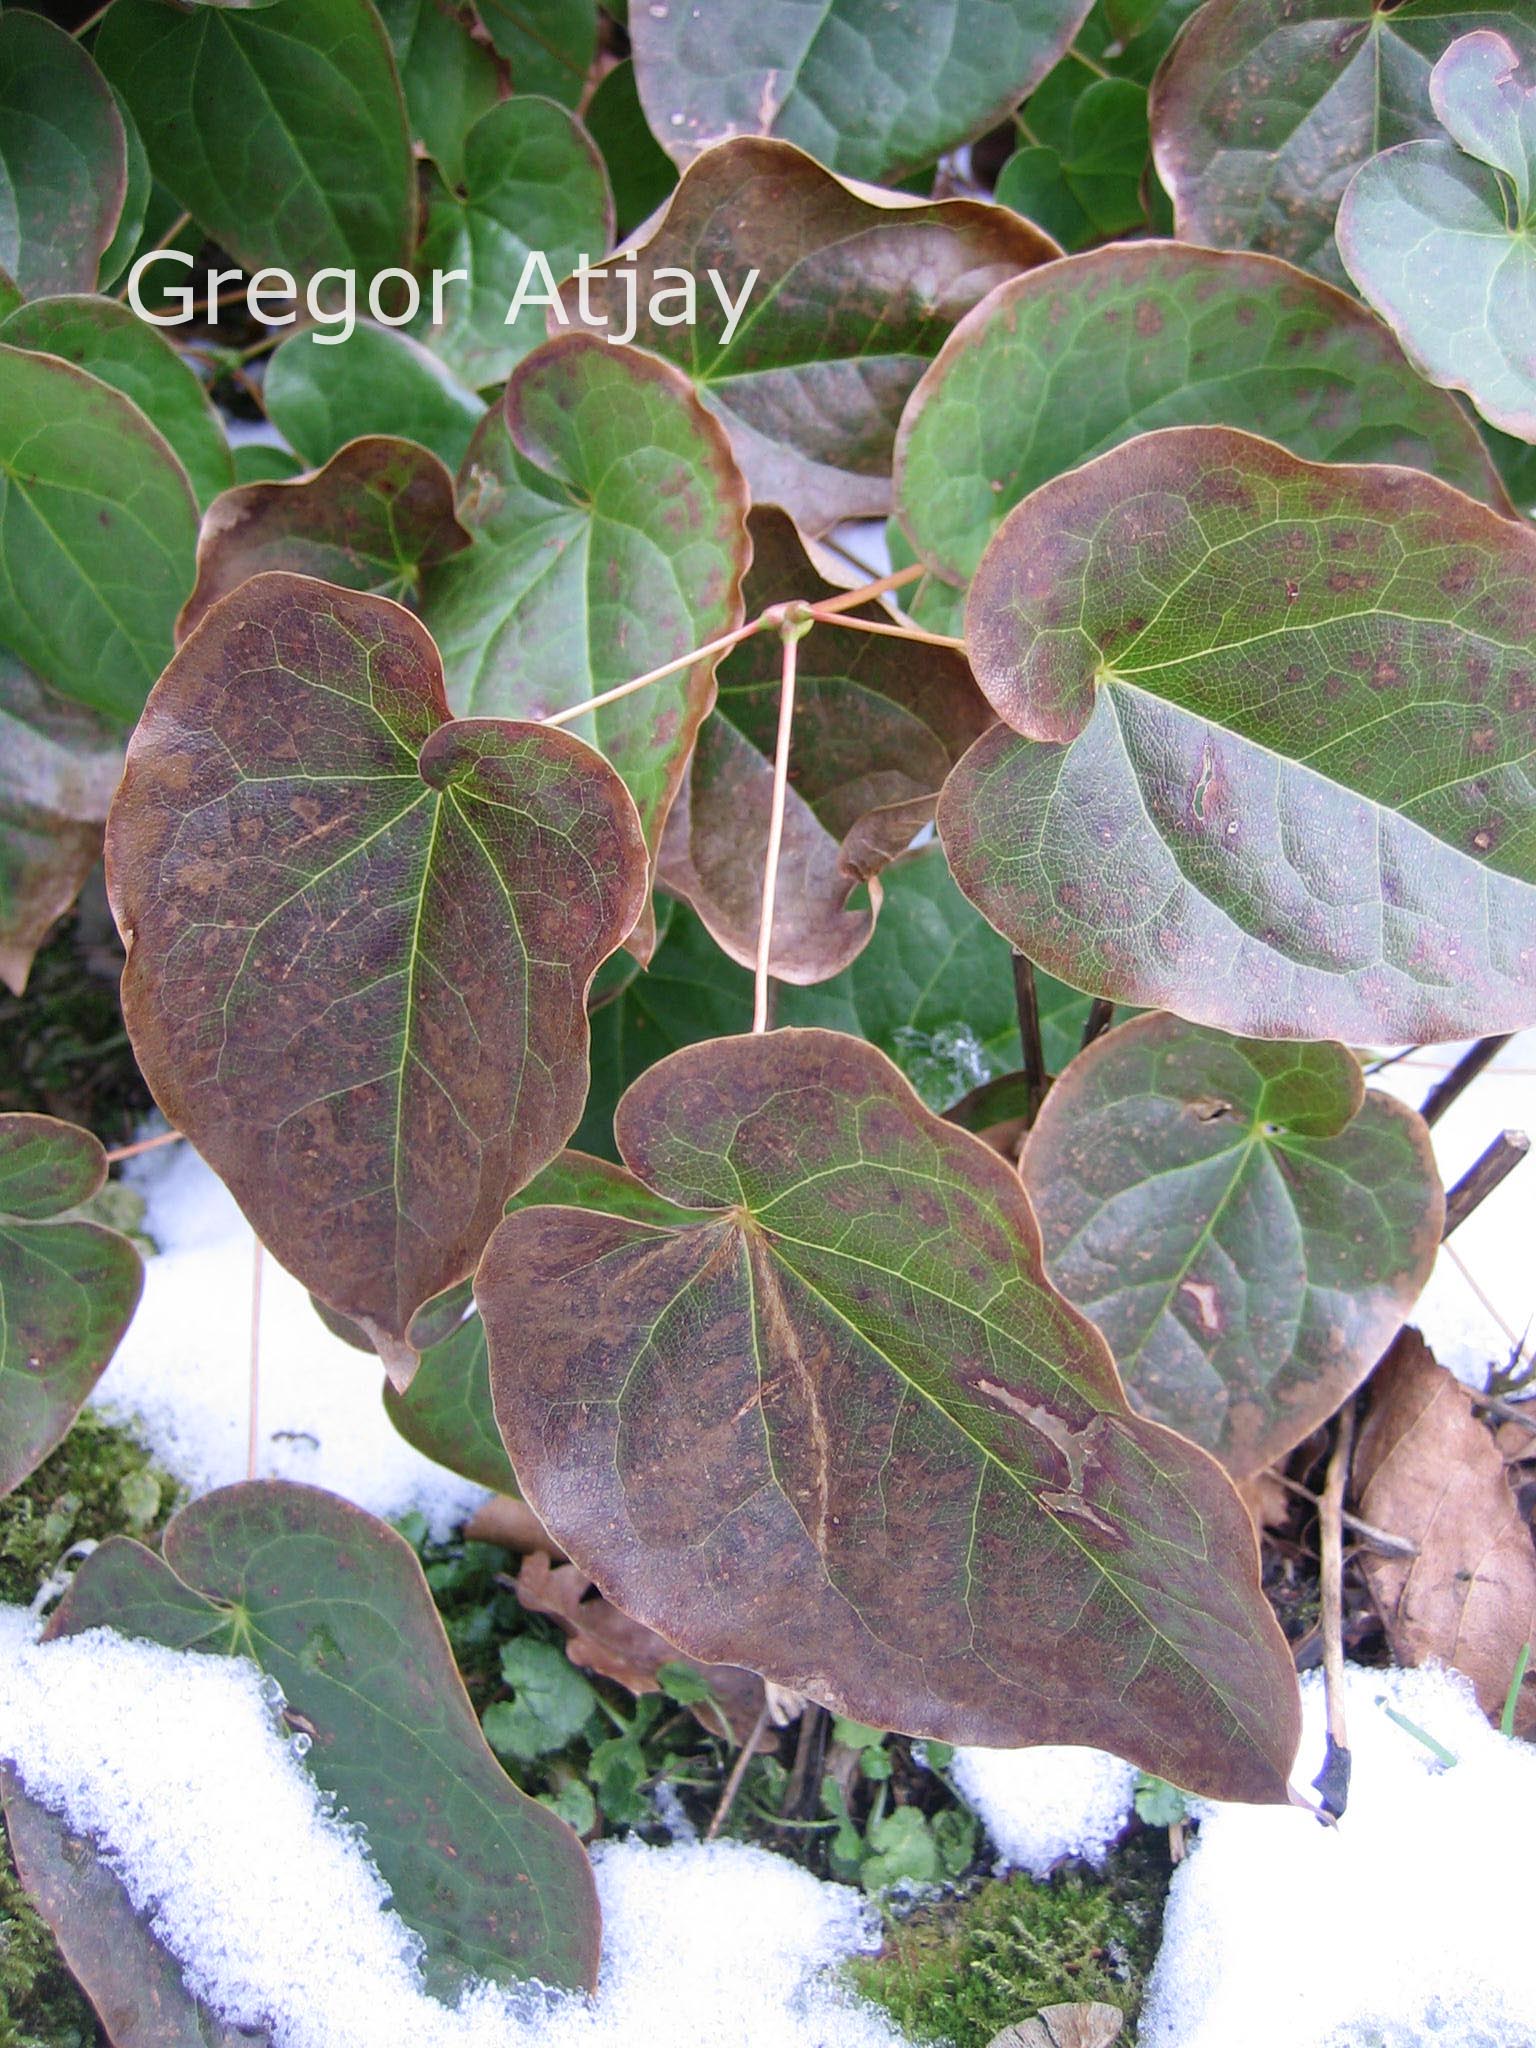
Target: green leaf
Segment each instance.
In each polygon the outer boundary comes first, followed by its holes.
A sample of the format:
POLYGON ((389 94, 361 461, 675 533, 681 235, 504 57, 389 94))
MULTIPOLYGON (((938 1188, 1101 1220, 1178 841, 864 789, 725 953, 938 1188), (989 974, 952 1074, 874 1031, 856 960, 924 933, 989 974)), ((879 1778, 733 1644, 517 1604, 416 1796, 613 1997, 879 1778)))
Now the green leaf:
POLYGON ((621 237, 629 235, 666 201, 677 182, 677 170, 651 132, 639 101, 632 60, 625 58, 605 73, 583 112, 584 123, 603 157, 614 198, 617 232, 621 237))
POLYGON ((1036 1226, 1015 1173, 980 1143, 929 1113, 881 1053, 840 1033, 785 1030, 686 1048, 645 1074, 620 1105, 617 1137, 632 1177, 630 1218, 554 1207, 520 1208, 496 1230, 477 1273, 498 1420, 527 1499, 556 1540, 619 1607, 701 1662, 740 1663, 869 1725, 994 1746, 1066 1740, 1103 1744, 1215 1796, 1283 1800, 1298 1711, 1289 1655, 1260 1592, 1247 1513, 1207 1455, 1128 1411, 1103 1340, 1044 1281, 1036 1226))
POLYGON ((1133 1797, 1137 1816, 1147 1827, 1172 1827, 1189 1819, 1189 1804, 1183 1792, 1160 1778, 1146 1773, 1140 1773, 1133 1797))
POLYGON ((1093 78, 1073 104, 1067 148, 1062 154, 1040 145, 1017 150, 999 176, 994 197, 1047 229, 1067 249, 1081 248, 1096 238, 1121 234, 1143 221, 1142 182, 1148 147, 1146 88, 1127 78, 1093 78))
POLYGON ((538 94, 573 108, 579 104, 597 51, 597 0, 474 0, 477 11, 498 52, 509 61, 517 94, 538 94))
POLYGON ((281 1687, 290 1720, 312 1736, 307 1768, 353 1824, 366 1828, 369 1853, 390 1888, 392 1908, 424 1939, 426 1988, 448 1999, 474 1976, 502 1984, 532 1976, 551 1984, 590 1989, 597 1971, 598 1911, 588 1860, 569 1830, 507 1780, 481 1735, 415 1554, 388 1526, 331 1494, 277 1480, 221 1488, 178 1512, 164 1532, 163 1560, 129 1539, 113 1537, 86 1560, 48 1627, 53 1638, 104 1625, 175 1648, 248 1656, 281 1687))
POLYGON ((37 299, 17 310, 0 327, 0 343, 59 356, 122 392, 133 401, 165 440, 183 468, 202 507, 233 482, 233 467, 222 425, 195 373, 156 330, 137 317, 127 306, 107 297, 78 295, 37 299))
POLYGON ((1263 435, 1309 461, 1385 461, 1423 469, 1505 510, 1508 501, 1474 430, 1455 402, 1426 388, 1381 324, 1341 293, 1270 257, 1149 242, 1093 251, 1003 285, 958 328, 909 399, 897 441, 897 511, 921 559, 939 576, 963 587, 1003 519, 1039 486, 1151 428, 1220 424, 1263 435))
POLYGON ((1427 1130, 1418 1115, 1387 1095, 1366 1091, 1359 1063, 1345 1047, 1235 1039, 1155 1014, 1119 1026, 1076 1059, 1051 1089, 1023 1151, 1019 1169, 1040 1221, 1048 1273, 1106 1337, 1134 1407, 1210 1449, 1237 1478, 1249 1477, 1280 1459, 1336 1411, 1366 1376, 1416 1301, 1434 1266, 1445 1207, 1427 1130))
POLYGON ((899 1883, 931 1884, 942 1875, 938 1847, 926 1815, 915 1806, 899 1806, 886 1813, 870 1819, 864 1836, 868 1851, 860 1866, 860 1879, 865 1889, 873 1894, 899 1883))
MULTIPOLYGON (((746 491, 724 436, 677 372, 651 357, 574 334, 550 341, 523 362, 507 388, 505 407, 489 415, 460 471, 459 518, 474 537, 474 547, 443 566, 428 581, 424 612, 441 646, 451 702, 458 714, 536 718, 576 704, 712 641, 742 622, 740 582, 747 566, 746 491)), ((713 663, 707 660, 574 724, 618 769, 635 800, 653 856, 697 731, 713 699, 713 663)), ((651 951, 646 933, 636 933, 643 958, 651 951)))
POLYGON ((455 0, 375 0, 393 49, 405 97, 411 133, 451 185, 464 181, 464 140, 476 121, 500 101, 503 75, 493 53, 472 35, 473 11, 455 0))
POLYGON ((976 678, 1005 723, 978 741, 941 795, 938 824, 956 880, 992 923, 1047 969, 1100 994, 1256 1036, 1395 1043, 1513 1030, 1536 1021, 1536 835, 1528 768, 1536 722, 1536 534, 1414 470, 1304 464, 1272 443, 1211 426, 1150 433, 1044 486, 1009 515, 976 571, 966 617, 976 678))
POLYGON ((0 17, 0 266, 25 296, 94 289, 103 256, 112 244, 127 193, 128 159, 125 129, 112 93, 89 54, 69 35, 36 12, 9 6, 0 17))
POLYGON ((1393 329, 1418 367, 1436 384, 1465 392, 1495 428, 1536 442, 1536 172, 1536 46, 1529 47, 1523 73, 1519 51, 1502 35, 1483 30, 1454 42, 1431 73, 1431 99, 1453 142, 1407 142, 1372 159, 1359 169, 1340 206, 1337 230, 1339 251, 1354 283, 1393 329))
POLYGON ((520 1636, 503 1645, 500 1659, 503 1681, 514 1690, 515 1699, 493 1703, 481 1718, 487 1740, 498 1753, 524 1763, 561 1749, 582 1731, 597 1707, 597 1695, 591 1684, 555 1644, 520 1636))
POLYGON ((640 6, 632 15, 630 31, 641 98, 654 132, 674 157, 684 163, 710 144, 737 135, 771 135, 795 144, 842 174, 876 182, 894 182, 985 131, 1026 98, 1059 58, 1088 12, 1089 0, 975 0, 901 9, 840 0, 808 8, 795 0, 713 0, 711 5, 640 6))
POLYGON ((994 191, 996 203, 1009 207, 1047 232, 1067 251, 1084 248, 1095 239, 1092 223, 1068 182, 1063 159, 1057 150, 1044 144, 1026 144, 1015 150, 1000 171, 994 191))
POLYGON ((304 466, 299 459, 285 448, 263 441, 244 441, 231 448, 235 481, 239 485, 260 482, 290 481, 303 474, 304 466))
POLYGON ((142 1287, 142 1264, 132 1244, 114 1230, 66 1214, 98 1192, 108 1176, 105 1153, 93 1135, 46 1115, 0 1114, 0 1496, 10 1491, 60 1443, 131 1322, 142 1287))
MULTIPOLYGON (((961 654, 913 641, 826 625, 813 628, 800 645, 770 967, 776 980, 798 984, 821 982, 841 971, 869 940, 881 898, 879 875, 932 819, 934 800, 949 770, 992 719, 961 654), (854 908, 850 899, 867 884, 866 906, 854 908)), ((718 666, 716 711, 699 732, 687 781, 671 815, 659 870, 665 883, 694 906, 721 947, 743 966, 755 963, 771 815, 783 651, 779 634, 763 631, 727 654, 718 666)), ((816 574, 790 518, 771 506, 751 514, 752 565, 742 592, 747 617, 795 600, 816 601, 838 594, 816 574)), ((889 616, 875 603, 852 615, 889 624, 889 616)))
POLYGON ((349 338, 336 342, 311 329, 293 334, 272 353, 264 381, 263 398, 270 420, 310 467, 320 467, 349 442, 367 435, 386 435, 415 441, 437 455, 452 471, 458 468, 485 413, 485 405, 422 344, 401 332, 360 321, 349 338))
POLYGON ((0 613, 9 647, 60 693, 118 720, 131 721, 171 651, 174 616, 192 585, 198 510, 185 473, 168 445, 135 404, 104 382, 57 358, 0 345, 0 613))
POLYGON ((606 1819, 615 1827, 636 1827, 652 1817, 650 1803, 643 1792, 650 1770, 639 1743, 628 1736, 615 1736, 595 1746, 589 1759, 588 1773, 606 1819))
POLYGON ((277 569, 319 578, 341 586, 404 600, 418 597, 424 572, 471 543, 454 516, 453 479, 438 458, 412 442, 372 436, 348 443, 321 471, 295 480, 244 484, 222 494, 208 510, 199 539, 196 586, 177 623, 178 640, 185 640, 215 603, 257 573, 277 569))
POLYGON ((414 237, 414 182, 402 96, 387 36, 370 0, 282 0, 251 10, 213 5, 184 9, 156 0, 115 0, 95 39, 96 60, 128 104, 156 173, 213 239, 248 268, 282 264, 304 278, 333 265, 370 274, 406 263, 414 237))
POLYGON ((465 140, 463 192, 444 189, 429 204, 417 263, 420 274, 467 272, 467 282, 445 284, 440 318, 428 301, 413 330, 467 386, 498 385, 543 338, 554 283, 583 257, 598 258, 613 234, 613 206, 603 161, 576 117, 542 98, 514 98, 495 107, 477 121, 465 140), (533 296, 508 321, 525 273, 533 296), (536 259, 544 266, 536 274, 526 268, 536 259))
POLYGON ((100 260, 96 282, 101 291, 112 290, 126 271, 147 230, 156 188, 142 138, 121 94, 110 87, 123 129, 126 146, 124 196, 113 239, 100 260))
POLYGON ((1223 247, 1249 247, 1284 257, 1336 283, 1346 282, 1333 237, 1340 199, 1357 167, 1383 148, 1436 133, 1428 86, 1431 68, 1455 38, 1477 28, 1498 29, 1527 54, 1536 51, 1536 27, 1523 23, 1514 10, 1473 0, 1405 0, 1391 8, 1374 0, 1209 0, 1188 23, 1158 77, 1152 94, 1152 136, 1157 172, 1174 201, 1179 239, 1223 247))
POLYGON ((607 764, 571 734, 523 723, 449 718, 436 650, 415 618, 390 602, 294 576, 260 575, 214 607, 168 667, 136 732, 108 830, 109 893, 130 947, 122 1000, 136 1055, 158 1102, 225 1180, 271 1251, 304 1284, 363 1328, 402 1387, 417 1362, 408 1334, 415 1310, 468 1274, 505 1200, 559 1150, 577 1122, 586 1088, 585 991, 599 962, 622 941, 644 904, 645 852, 633 806, 607 764))
POLYGON ((895 426, 908 393, 955 323, 993 286, 1057 253, 1049 238, 1005 209, 968 200, 927 201, 850 186, 786 143, 744 138, 719 145, 687 168, 659 223, 628 262, 586 280, 586 308, 570 283, 562 293, 565 317, 622 337, 634 300, 637 344, 680 366, 727 427, 756 501, 780 504, 808 531, 820 531, 844 517, 882 514, 890 508, 890 468, 895 426), (692 276, 694 324, 674 324, 689 308, 677 270, 692 276))
POLYGON ((383 1403, 392 1424, 404 1439, 430 1459, 498 1493, 517 1495, 516 1481, 496 1427, 490 1397, 488 1362, 483 1327, 479 1315, 471 1315, 447 1336, 422 1351, 420 1365, 410 1385, 403 1393, 386 1383, 383 1403))

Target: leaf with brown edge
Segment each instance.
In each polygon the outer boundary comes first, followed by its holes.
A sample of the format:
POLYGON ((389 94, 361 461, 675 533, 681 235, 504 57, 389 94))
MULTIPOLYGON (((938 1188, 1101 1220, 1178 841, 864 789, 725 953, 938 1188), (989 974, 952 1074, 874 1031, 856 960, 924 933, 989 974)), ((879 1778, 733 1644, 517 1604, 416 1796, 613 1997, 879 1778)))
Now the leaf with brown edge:
MULTIPOLYGON (((970 200, 926 201, 849 184, 788 143, 741 136, 707 151, 686 169, 661 218, 628 261, 589 278, 586 301, 596 330, 623 331, 631 275, 636 279, 637 344, 679 365, 726 427, 755 501, 782 505, 806 531, 820 532, 843 518, 886 513, 896 426, 910 389, 960 317, 999 282, 1060 253, 1045 233, 1002 207, 970 200), (660 324, 649 313, 656 292, 668 317, 676 313, 679 269, 697 278, 696 322, 685 326, 660 324), (730 338, 711 270, 741 317, 730 338)), ((563 313, 578 325, 588 318, 572 282, 562 287, 563 313)))
POLYGON ((1045 485, 1011 513, 980 562, 967 605, 967 642, 977 680, 1004 722, 974 746, 941 793, 937 822, 957 882, 990 922, 1053 975, 1097 994, 1252 1036, 1368 1042, 1424 1042, 1522 1028, 1536 1013, 1536 533, 1414 470, 1305 463, 1269 442, 1222 428, 1189 426, 1143 436, 1045 485))
POLYGON ((491 1346, 493 1401, 523 1493, 556 1540, 614 1603, 703 1663, 739 1663, 865 1723, 960 1743, 1097 1743, 1212 1796, 1282 1801, 1298 1725, 1290 1658, 1259 1588, 1254 1540, 1238 1496, 1207 1454, 1128 1410, 1103 1339, 1044 1279, 1038 1230, 1017 1176, 981 1143, 930 1113, 883 1054, 839 1033, 789 1030, 687 1047, 649 1070, 624 1096, 615 1129, 629 1171, 626 1215, 566 1207, 524 1207, 498 1228, 475 1283, 491 1346))
MULTIPOLYGON (((1536 1654, 1536 1555, 1530 1528, 1520 1512, 1495 1438, 1476 1415, 1466 1390, 1436 1362, 1417 1329, 1404 1329, 1371 1383, 1371 1401, 1354 1457, 1353 1472, 1362 1517, 1418 1546, 1414 1557, 1389 1557, 1362 1546, 1359 1559, 1397 1661, 1411 1666, 1430 1661, 1447 1663, 1469 1676, 1485 1713, 1498 1720, 1524 1647, 1536 1654)), ((1536 1729, 1536 1678, 1527 1678, 1516 1700, 1515 1733, 1529 1738, 1536 1729)))
POLYGON ((1024 1148, 1019 1169, 1040 1223, 1049 1277, 1103 1332, 1135 1409, 1204 1444, 1236 1478, 1249 1478, 1299 1444, 1355 1390, 1411 1309, 1434 1267, 1445 1205, 1426 1126, 1416 1112, 1365 1085, 1360 1063, 1344 1046, 1236 1039, 1154 1013, 1111 1030, 1075 1059, 1050 1091, 1024 1148))
MULTIPOLYGON (((993 719, 962 655, 952 650, 820 624, 801 641, 770 969, 777 980, 803 985, 826 981, 846 967, 871 936, 880 902, 879 875, 931 820, 938 790, 953 765, 993 719), (868 884, 868 907, 847 907, 859 885, 868 884)), ((781 689, 781 644, 777 634, 764 631, 727 654, 718 667, 716 711, 700 730, 686 783, 671 814, 660 867, 665 884, 692 904, 719 945, 744 967, 755 964, 774 781, 773 765, 781 689)), ((751 514, 752 567, 743 590, 747 616, 796 599, 814 601, 837 594, 816 573, 790 518, 775 507, 759 507, 751 514)), ((889 622, 878 604, 852 614, 889 622)))
POLYGON ((469 1273, 507 1198, 557 1152, 579 1119, 587 1083, 586 990, 600 962, 621 943, 644 902, 646 856, 635 810, 614 771, 572 734, 511 720, 449 718, 437 652, 420 622, 390 601, 290 575, 254 577, 214 607, 165 670, 134 736, 107 832, 108 888, 129 955, 123 983, 124 1014, 143 1073, 169 1119, 203 1151, 281 1264, 369 1335, 398 1385, 408 1382, 417 1357, 407 1337, 415 1310, 469 1273))
POLYGON ((133 1244, 115 1230, 69 1214, 101 1189, 107 1177, 106 1153, 91 1133, 47 1115, 0 1114, 0 1496, 22 1481, 62 1440, 120 1342, 138 1304, 143 1267, 133 1244))
POLYGON ((372 435, 349 442, 316 473, 285 481, 265 481, 238 486, 219 495, 204 516, 197 549, 197 583, 177 622, 178 643, 186 639, 214 604, 256 573, 284 570, 405 601, 418 596, 423 572, 470 545, 470 536, 455 518, 453 476, 436 456, 408 440, 372 435))

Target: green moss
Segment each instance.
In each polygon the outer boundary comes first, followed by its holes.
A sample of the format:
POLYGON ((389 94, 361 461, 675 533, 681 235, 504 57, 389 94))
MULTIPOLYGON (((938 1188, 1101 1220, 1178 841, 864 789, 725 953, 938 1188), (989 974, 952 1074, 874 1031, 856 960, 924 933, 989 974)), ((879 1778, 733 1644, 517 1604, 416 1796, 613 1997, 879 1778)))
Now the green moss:
POLYGON ((1130 2025, 1122 2039, 1129 2048, 1148 1973, 1158 1950, 1169 1866, 1162 1836, 1140 1835, 1116 1854, 1101 1880, 1071 1874, 1041 1885, 1021 1876, 986 1882, 967 1897, 942 1901, 890 1922, 881 1955, 849 1966, 855 1988, 887 2009, 912 2039, 964 2048, 985 2048, 999 2031, 1054 2003, 1097 1999, 1125 2011, 1130 2025))
POLYGON ((92 2011, 67 1970, 49 1932, 32 1907, 15 1874, 4 1835, 0 1829, 0 2048, 87 2048, 99 2038, 92 2011))

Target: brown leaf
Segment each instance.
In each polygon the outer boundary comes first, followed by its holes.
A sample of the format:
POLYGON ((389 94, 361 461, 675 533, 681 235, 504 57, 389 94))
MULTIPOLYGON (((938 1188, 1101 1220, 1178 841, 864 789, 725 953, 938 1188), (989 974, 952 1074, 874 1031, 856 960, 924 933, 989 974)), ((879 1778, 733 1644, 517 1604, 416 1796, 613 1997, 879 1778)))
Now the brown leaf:
MULTIPOLYGON (((1371 1380, 1372 1401, 1353 1464, 1362 1518, 1419 1545, 1415 1559, 1361 1553, 1361 1565, 1398 1662, 1411 1665, 1439 1659, 1468 1675, 1489 1718, 1500 1715, 1521 1649, 1536 1637, 1536 1550, 1510 1490, 1500 1449, 1455 1377, 1438 1365, 1417 1330, 1404 1329, 1371 1380)), ((1536 1686, 1526 1685, 1517 1708, 1516 1732, 1536 1732, 1536 1686)))
POLYGON ((1032 2018, 1005 2029, 994 2037, 988 2048, 1107 2048, 1120 2037, 1125 2015, 1117 2008, 1102 2002, 1081 2002, 1044 2007, 1032 2018))
POLYGON ((465 1524, 463 1534, 467 1540, 488 1543, 521 1555, 542 1552, 555 1559, 563 1559, 563 1554, 525 1501, 503 1494, 496 1494, 483 1502, 465 1524))

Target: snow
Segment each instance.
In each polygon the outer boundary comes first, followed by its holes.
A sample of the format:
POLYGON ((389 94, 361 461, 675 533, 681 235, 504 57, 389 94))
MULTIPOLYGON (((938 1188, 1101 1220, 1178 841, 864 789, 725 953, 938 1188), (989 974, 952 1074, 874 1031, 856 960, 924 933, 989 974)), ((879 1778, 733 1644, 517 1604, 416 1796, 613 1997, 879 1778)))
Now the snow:
MULTIPOLYGON (((140 1439, 194 1495, 247 1478, 254 1238, 228 1190, 189 1144, 180 1142, 131 1161, 124 1176, 146 1197, 145 1231, 161 1249, 147 1260, 143 1298, 130 1329, 92 1397, 93 1406, 131 1425, 140 1439)), ((325 1487, 385 1519, 418 1510, 438 1537, 446 1537, 485 1496, 485 1491, 421 1456, 395 1431, 382 1406, 383 1372, 377 1361, 334 1337, 319 1319, 304 1288, 267 1255, 262 1256, 257 1473, 325 1487)))
POLYGON ((1108 1753, 1086 1747, 1045 1745, 1021 1750, 962 1748, 956 1751, 951 1774, 958 1790, 982 1821, 1006 1868, 1019 1868, 1041 1880, 1064 1858, 1077 1857, 1099 1866, 1130 1819, 1137 1776, 1136 1767, 1108 1753))
MULTIPOLYGON (((1536 2040, 1536 1986, 1517 1911, 1528 1890, 1528 1856, 1520 1818, 1536 1807, 1536 1749, 1505 1739, 1487 1724, 1463 1679, 1440 1670, 1386 1671, 1351 1668, 1345 1689, 1353 1765, 1348 1810, 1333 1830, 1297 1809, 1204 1806, 1198 1840, 1173 1880, 1160 1954, 1137 2036, 1144 2048, 1417 2048, 1507 2048, 1536 2040), (1384 1701, 1458 1758, 1450 1769, 1384 1710, 1384 1701)), ((1304 1680, 1305 1734, 1294 1782, 1300 1787, 1317 1772, 1324 1747, 1322 1686, 1316 1675, 1304 1680)))
POLYGON ((602 1984, 595 2005, 569 1995, 507 1994, 480 1983, 452 2011, 421 1993, 412 1971, 417 1942, 385 1904, 384 1888, 353 1835, 330 1813, 275 1721, 269 1689, 245 1661, 169 1651, 101 1631, 37 1647, 29 1615, 0 1606, 0 1756, 14 1763, 29 1792, 99 1844, 201 1997, 235 2025, 269 2028, 277 2048, 627 2048, 682 2041, 694 2048, 906 2048, 884 2016, 841 1991, 827 1971, 875 1939, 870 1908, 849 1888, 822 1884, 790 1861, 733 1843, 655 1849, 634 1841, 604 1847, 596 1861, 605 1922, 602 1984))

